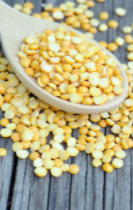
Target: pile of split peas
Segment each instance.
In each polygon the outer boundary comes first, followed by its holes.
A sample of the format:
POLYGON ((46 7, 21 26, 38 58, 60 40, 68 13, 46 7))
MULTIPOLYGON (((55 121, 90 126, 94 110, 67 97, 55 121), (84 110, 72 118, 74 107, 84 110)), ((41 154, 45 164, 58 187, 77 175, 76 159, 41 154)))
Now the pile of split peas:
MULTIPOLYGON (((126 42, 128 54, 127 56, 128 64, 122 64, 128 80, 128 91, 125 101, 112 111, 92 115, 82 114, 67 113, 45 103, 31 94, 22 83, 18 80, 6 58, 0 56, 0 108, 4 113, 4 117, 0 121, 0 125, 3 127, 0 132, 2 137, 11 137, 13 142, 12 149, 20 159, 28 158, 33 161, 34 173, 39 177, 45 177, 49 170, 53 177, 59 177, 62 173, 67 172, 76 175, 79 171, 79 167, 75 164, 67 164, 68 158, 77 156, 81 150, 92 156, 92 166, 97 167, 102 166, 103 171, 111 173, 114 169, 123 167, 123 159, 126 155, 125 150, 133 147, 133 58, 133 38, 130 34, 133 29, 133 25, 122 27, 122 31, 125 35, 125 38, 117 37, 111 44, 101 40, 100 44, 109 50, 114 51, 126 42), (100 130, 110 125, 112 134, 104 135, 100 130), (72 136, 72 131, 78 128, 79 135, 77 139, 72 136), (48 142, 47 138, 51 132, 53 136, 48 142)), ((105 11, 101 12, 98 19, 94 18, 94 12, 89 9, 95 6, 95 1, 76 0, 76 3, 68 1, 55 8, 50 4, 44 5, 44 12, 32 14, 35 17, 45 19, 50 21, 57 20, 63 21, 61 25, 68 25, 74 28, 81 28, 86 31, 86 36, 93 38, 94 34, 99 31, 103 32, 111 28, 113 30, 118 27, 118 22, 114 20, 109 20, 109 14, 105 11), (102 20, 107 20, 107 23, 102 23, 102 20)), ((47 55, 47 53, 34 54, 30 55, 24 52, 19 52, 18 55, 22 59, 22 54, 25 53, 28 60, 33 66, 24 66, 26 73, 31 76, 35 76, 35 71, 40 68, 40 62, 37 66, 41 54, 47 55)), ((115 91, 121 89, 119 72, 115 66, 109 66, 111 76, 108 78, 111 82, 110 89, 105 95, 110 93, 117 94, 115 91), (118 78, 119 84, 113 86, 112 81, 112 77, 118 78)), ((29 1, 23 5, 17 4, 13 5, 15 9, 29 15, 34 7, 29 1)), ((97 58, 102 66, 105 59, 108 66, 107 60, 110 59, 109 64, 114 64, 112 58, 106 58, 106 55, 102 52, 99 53, 100 49, 95 46, 90 46, 98 50, 97 54, 92 62, 96 63, 97 58)), ((38 43, 33 43, 30 47, 29 38, 24 39, 27 51, 34 51, 38 43)), ((114 12, 119 17, 126 15, 126 10, 122 8, 116 8, 114 12)), ((56 67, 58 79, 60 74, 64 72, 64 64, 56 67)), ((94 102, 93 98, 98 96, 86 95, 86 86, 83 85, 81 93, 85 96, 91 98, 94 102)), ((38 72, 39 84, 43 84, 47 79, 42 80, 42 73, 38 72)), ((7 153, 6 149, 0 147, 0 156, 5 156, 7 153)), ((93 74, 94 82, 98 80, 98 75, 95 71, 88 74, 93 74)), ((71 79, 71 72, 68 69, 74 68, 71 63, 66 69, 71 79)), ((64 33, 57 31, 49 33, 63 36, 64 33)), ((80 47, 77 49, 72 49, 72 51, 81 54, 80 47)), ((54 82, 53 78, 49 90, 54 89, 54 82)), ((60 88, 61 84, 55 84, 57 91, 65 87, 60 88)), ((93 84, 91 85, 100 90, 97 91, 103 91, 98 82, 98 88, 93 84)), ((60 52, 50 52, 49 57, 54 58, 52 54, 60 52)), ((70 33, 77 41, 79 37, 70 33)), ((46 77, 51 73, 43 72, 46 77)), ((75 93, 79 92, 80 87, 77 87, 75 93)), ((40 35, 45 40, 45 33, 40 35)), ((97 2, 104 2, 104 0, 97 0, 97 2)), ((64 94, 60 91, 60 97, 64 94)), ((51 44, 49 47, 55 48, 51 44)), ((74 74, 73 78, 79 74, 74 74)), ((45 71, 47 69, 42 67, 45 71)), ((106 78, 104 74, 103 79, 106 78)), ((95 90, 92 92, 95 94, 95 90)), ((22 65, 22 60, 20 60, 22 65)))
POLYGON ((47 29, 42 33, 38 33, 34 35, 29 36, 24 39, 24 44, 22 44, 20 50, 17 54, 20 59, 20 64, 28 75, 35 78, 39 87, 43 88, 46 91, 54 96, 70 102, 74 104, 95 105, 101 105, 108 101, 113 99, 116 95, 120 95, 123 93, 123 89, 121 86, 123 79, 120 75, 120 71, 117 67, 117 62, 103 50, 102 51, 101 47, 89 41, 87 41, 85 35, 78 35, 71 31, 67 32, 63 25, 53 30, 47 29))

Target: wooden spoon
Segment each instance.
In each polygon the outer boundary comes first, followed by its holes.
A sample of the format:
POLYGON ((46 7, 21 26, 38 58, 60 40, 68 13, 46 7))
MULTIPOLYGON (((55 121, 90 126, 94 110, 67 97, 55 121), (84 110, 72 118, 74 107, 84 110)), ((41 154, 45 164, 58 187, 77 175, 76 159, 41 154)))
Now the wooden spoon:
MULTIPOLYGON (((12 68, 17 76, 24 85, 33 93, 42 100, 55 107, 69 112, 76 113, 88 113, 92 114, 105 112, 113 109, 119 105, 124 99, 126 97, 128 85, 125 73, 119 61, 108 51, 104 48, 99 46, 104 50, 117 61, 120 72, 123 79, 122 86, 124 91, 122 95, 115 96, 114 99, 108 101, 104 104, 100 106, 92 105, 88 106, 79 104, 73 104, 67 101, 62 100, 52 95, 45 91, 37 85, 35 80, 27 75, 19 64, 19 60, 17 56, 17 52, 18 52, 24 38, 25 37, 31 34, 35 34, 35 33, 43 31, 46 29, 54 29, 59 26, 59 24, 31 17, 21 13, 8 6, 4 2, 0 1, 0 30, 2 46, 5 54, 12 68)), ((77 34, 81 34, 80 32, 65 26, 68 31, 71 30, 75 31, 77 34)), ((97 42, 91 39, 87 38, 87 39, 96 44, 99 45, 97 42)))

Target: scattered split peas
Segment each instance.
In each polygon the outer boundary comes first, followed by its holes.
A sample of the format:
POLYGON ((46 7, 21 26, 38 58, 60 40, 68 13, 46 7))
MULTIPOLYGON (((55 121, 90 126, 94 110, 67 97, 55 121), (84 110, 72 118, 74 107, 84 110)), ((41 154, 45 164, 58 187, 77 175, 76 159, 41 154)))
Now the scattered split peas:
MULTIPOLYGON (((94 115, 77 115, 58 111, 56 108, 52 107, 35 97, 30 95, 29 91, 21 84, 13 72, 6 58, 0 57, 0 106, 5 115, 0 122, 2 128, 0 133, 2 137, 11 137, 13 144, 12 148, 19 158, 24 159, 28 157, 32 161, 35 168, 34 173, 39 177, 45 177, 49 170, 54 177, 59 177, 62 173, 67 172, 76 175, 79 171, 79 167, 74 164, 69 165, 64 162, 71 156, 79 155, 79 151, 84 151, 88 154, 93 154, 92 166, 97 167, 102 166, 103 171, 110 173, 115 168, 121 168, 123 165, 123 159, 126 155, 124 151, 125 150, 133 147, 132 134, 133 129, 132 125, 133 115, 133 97, 132 93, 133 89, 132 74, 133 65, 132 60, 132 54, 128 54, 129 61, 127 65, 123 63, 123 67, 127 75, 129 87, 127 97, 121 105, 112 111, 94 115), (112 134, 104 136, 100 130, 101 127, 106 127, 107 125, 111 127, 112 134), (71 137, 72 129, 79 128, 79 134, 78 139, 71 137), (48 143, 46 138, 51 131, 54 137, 48 143), (98 126, 93 126, 92 122, 97 122, 98 126), (62 145, 62 141, 66 144, 67 148, 62 145), (26 150, 30 147, 30 153, 26 150)), ((24 40, 25 44, 21 46, 21 51, 17 54, 25 71, 28 75, 37 78, 38 85, 50 93, 65 100, 69 100, 70 95, 72 100, 82 101, 81 93, 83 96, 83 100, 86 105, 93 103, 92 97, 98 97, 97 94, 101 93, 101 89, 106 94, 112 91, 116 94, 123 92, 117 79, 118 85, 115 84, 116 80, 112 79, 111 85, 102 88, 101 83, 107 81, 103 80, 98 84, 100 78, 97 73, 94 63, 98 60, 103 63, 105 59, 103 54, 95 49, 99 58, 93 54, 85 53, 87 45, 79 42, 75 33, 66 34, 74 38, 72 47, 69 40, 64 40, 65 35, 65 31, 61 29, 55 33, 50 30, 46 30, 40 37, 40 42, 38 45, 38 37, 34 36, 28 37, 24 40), (56 73, 53 79, 53 74, 50 65, 42 65, 50 61, 51 65, 55 65, 56 73), (85 68, 81 67, 85 59, 90 62, 90 58, 94 61, 90 65, 86 64, 85 68), (54 43, 55 45, 44 46, 47 41, 54 43), (87 73, 92 74, 89 78, 87 73), (39 49, 40 54, 36 54, 39 49), (64 55, 69 56, 64 59, 64 55), (74 94, 78 92, 78 97, 74 94), (69 82, 72 86, 68 87, 69 82), (90 84, 91 82, 91 88, 88 88, 90 84), (80 69, 78 73, 76 69, 80 69), (49 83, 52 79, 53 83, 49 83), (81 78, 78 77, 82 74, 81 78), (60 62, 63 59, 63 63, 60 62)), ((94 13, 87 9, 95 6, 93 1, 76 0, 79 6, 75 6, 74 2, 68 2, 61 4, 57 8, 53 8, 53 4, 47 4, 44 6, 45 12, 32 14, 34 17, 45 19, 50 21, 57 20, 61 20, 65 17, 64 25, 69 25, 75 28, 81 28, 87 31, 86 36, 92 38, 97 31, 96 27, 101 31, 105 31, 109 28, 117 28, 118 22, 110 20, 107 24, 101 23, 93 17, 94 13)), ((131 44, 127 48, 128 52, 132 52, 133 37, 128 34, 123 38, 117 37, 113 43, 102 42, 100 44, 111 51, 115 51, 118 46, 122 46, 124 42, 131 44)), ((17 4, 13 5, 15 9, 29 15, 33 8, 33 4, 28 2, 23 5, 17 4)), ((111 59, 107 59, 109 69, 107 74, 112 74, 109 68, 114 68, 114 76, 119 78, 119 70, 113 66, 114 64, 111 59)), ((127 12, 122 8, 116 8, 115 14, 119 16, 124 16, 127 12)), ((110 15, 106 12, 102 12, 98 15, 100 20, 107 20, 110 15)), ((128 26, 121 29, 125 34, 132 32, 132 27, 128 26)), ((4 148, 0 148, 0 156, 4 156, 8 153, 4 148)), ((102 2, 105 0, 97 0, 97 2, 102 2)), ((98 69, 101 73, 101 65, 98 69)), ((92 51, 94 46, 90 45, 92 51)))
POLYGON ((32 10, 34 7, 34 6, 31 2, 27 2, 22 5, 20 4, 15 4, 13 8, 20 12, 21 12, 25 14, 30 15, 32 11, 32 10))
MULTIPOLYGON (((129 138, 132 134, 132 122, 130 122, 133 118, 131 106, 133 105, 133 99, 127 96, 121 107, 121 105, 112 111, 99 114, 94 114, 90 115, 84 114, 77 114, 67 113, 50 106, 34 96, 30 96, 30 92, 22 85, 14 74, 9 72, 6 77, 3 77, 4 83, 8 85, 4 92, 3 91, 0 100, 2 104, 1 108, 4 113, 4 118, 1 119, 0 123, 2 127, 1 132, 1 137, 11 137, 13 142, 12 149, 20 159, 25 159, 28 157, 32 161, 35 168, 34 173, 39 177, 45 177, 50 169, 51 176, 58 177, 63 173, 68 172, 72 174, 77 174, 79 171, 79 167, 75 164, 68 165, 64 162, 70 157, 74 157, 78 155, 80 151, 85 151, 86 154, 91 154, 93 159, 91 164, 95 167, 98 167, 102 165, 103 170, 109 173, 113 171, 113 168, 120 168, 124 165, 122 160, 125 156, 124 150, 133 147, 133 141, 129 138), (106 127, 108 125, 112 126, 111 127, 112 134, 104 136, 100 130, 102 127, 106 127), (78 139, 71 136, 72 130, 79 128, 79 135, 78 139), (5 97, 3 96, 7 94, 11 94, 12 98, 9 103, 5 101, 5 97), (51 131, 53 133, 53 137, 48 143, 46 139, 51 131), (63 141, 66 145, 66 148, 62 145, 63 141), (95 121, 99 125, 93 125, 95 121), (124 118, 129 116, 129 119, 126 118, 126 123, 124 118), (30 148, 30 153, 26 150, 30 148), (118 137, 113 136, 115 133, 118 137), (13 77, 13 83, 11 82, 13 77)), ((72 71, 72 66, 68 64, 63 67, 66 70, 72 71)), ((88 89, 82 86, 83 87, 78 88, 81 93, 85 93, 88 89)), ((6 155, 6 150, 1 147, 0 152, 1 156, 6 155)), ((119 80, 113 78, 111 79, 112 85, 119 81, 118 85, 120 84, 119 80)), ((90 94, 95 95, 95 88, 90 88, 90 94)), ((92 76, 91 81, 94 85, 97 80, 92 76)), ((130 92, 133 87, 132 81, 129 81, 130 92)), ((132 68, 132 63, 128 63, 129 68, 132 68)), ((105 86, 106 84, 104 78, 101 78, 105 86)), ((119 71, 115 69, 115 74, 117 75, 119 71)), ((110 57, 106 61, 110 63, 110 57)), ((6 66, 9 64, 5 60, 6 66)), ((70 93, 74 90, 69 89, 70 93)))

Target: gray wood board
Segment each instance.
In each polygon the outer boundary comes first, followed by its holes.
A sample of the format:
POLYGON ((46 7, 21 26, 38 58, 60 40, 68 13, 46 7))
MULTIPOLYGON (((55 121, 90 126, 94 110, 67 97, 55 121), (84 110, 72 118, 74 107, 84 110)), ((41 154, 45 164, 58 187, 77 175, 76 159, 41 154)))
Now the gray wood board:
MULTIPOLYGON (((1 168, 0 173, 0 210, 4 210, 8 209, 15 210, 81 210, 121 210, 133 210, 133 192, 132 177, 133 163, 132 165, 133 156, 132 151, 127 150, 127 155, 124 161, 124 166, 122 169, 116 170, 111 174, 106 174, 99 168, 96 169, 91 166, 91 157, 82 152, 75 158, 69 159, 67 163, 75 163, 79 165, 80 169, 79 174, 73 176, 65 172, 60 178, 52 178, 49 173, 45 178, 38 178, 33 174, 34 169, 30 160, 17 160, 11 149, 12 142, 8 139, 4 139, 0 137, 0 147, 4 147, 7 149, 8 153, 6 157, 0 158, 0 164, 1 168)), ((121 30, 122 26, 131 24, 133 20, 132 15, 133 5, 131 0, 106 0, 103 4, 95 2, 95 7, 91 9, 94 11, 96 19, 100 11, 108 11, 111 19, 116 19, 119 23, 119 29, 110 29, 106 32, 102 33, 98 32, 95 36, 95 39, 99 41, 104 40, 108 42, 112 42, 116 36, 124 36, 121 30), (121 18, 116 16, 114 13, 114 9, 119 6, 121 6, 127 9, 127 15, 121 18)), ((126 62, 125 55, 126 44, 123 47, 118 49, 114 54, 119 58, 122 63, 126 62)), ((40 12, 42 0, 29 0, 34 3, 34 8, 33 12, 40 12)), ((16 3, 20 3, 23 4, 23 0, 6 0, 4 1, 12 6, 16 3)), ((54 0, 50 1, 46 0, 47 3, 51 3, 55 6, 65 1, 54 0)), ((103 132, 107 134, 110 133, 110 129, 103 129, 103 132)), ((77 138, 78 132, 74 131, 73 136, 77 138)), ((101 22, 107 22, 106 20, 101 22)))

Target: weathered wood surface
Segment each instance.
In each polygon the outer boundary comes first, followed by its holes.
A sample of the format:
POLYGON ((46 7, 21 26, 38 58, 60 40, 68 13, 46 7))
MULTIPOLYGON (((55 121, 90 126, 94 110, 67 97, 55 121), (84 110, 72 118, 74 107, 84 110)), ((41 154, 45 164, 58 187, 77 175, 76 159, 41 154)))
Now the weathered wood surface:
MULTIPOLYGON (((49 174, 44 178, 40 179, 33 175, 33 168, 30 160, 18 160, 13 153, 11 149, 12 142, 8 139, 2 139, 0 136, 0 147, 4 147, 7 149, 8 153, 6 157, 0 159, 0 210, 9 210, 7 209, 16 210, 133 210, 133 180, 132 176, 133 168, 133 152, 128 150, 126 158, 124 160, 124 166, 122 169, 116 170, 111 174, 106 174, 100 169, 102 168, 94 169, 91 165, 91 157, 86 155, 85 153, 81 153, 75 158, 68 161, 79 165, 80 169, 80 173, 75 176, 65 173, 59 178, 52 178, 49 174)), ((96 34, 94 38, 98 41, 105 40, 109 42, 113 41, 116 36, 123 36, 121 29, 123 25, 130 25, 133 21, 132 14, 133 8, 133 4, 132 0, 107 0, 103 3, 96 3, 95 7, 92 9, 95 13, 96 18, 101 11, 108 11, 110 15, 110 19, 116 19, 119 23, 119 29, 110 29, 106 32, 96 34), (119 6, 121 6, 127 9, 127 15, 121 18, 116 16, 114 13, 114 9, 119 6)), ((125 49, 126 45, 122 46, 124 47, 118 49, 115 54, 123 64, 126 60, 125 58, 126 54, 125 49)), ((35 7, 33 12, 40 12, 42 0, 29 0, 34 3, 35 7)), ((23 4, 24 0, 5 0, 5 2, 12 6, 15 3, 19 3, 23 4)), ((58 0, 46 0, 46 2, 53 3, 55 6, 64 1, 58 0)), ((109 128, 102 130, 106 134, 110 133, 110 129, 109 128)), ((75 130, 72 135, 76 137, 78 133, 75 130)), ((2 117, 2 113, 0 113, 0 118, 2 117)))

